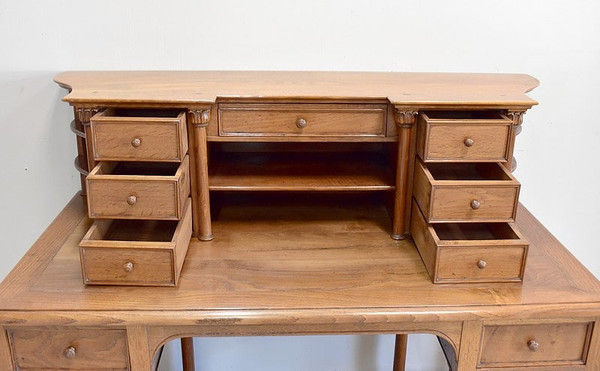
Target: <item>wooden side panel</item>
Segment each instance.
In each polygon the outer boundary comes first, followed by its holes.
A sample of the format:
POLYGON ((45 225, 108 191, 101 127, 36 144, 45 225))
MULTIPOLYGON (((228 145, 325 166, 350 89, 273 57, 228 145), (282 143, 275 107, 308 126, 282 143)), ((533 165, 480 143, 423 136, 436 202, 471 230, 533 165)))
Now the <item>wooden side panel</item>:
POLYGON ((175 239, 174 260, 175 264, 174 268, 175 278, 175 284, 177 284, 189 245, 192 234, 192 214, 191 199, 189 199, 186 204, 184 215, 175 233, 175 239))
POLYGON ((118 370, 128 369, 128 354, 125 330, 115 329, 89 329, 43 328, 31 329, 20 328, 9 330, 10 338, 15 355, 16 365, 19 369, 113 369, 118 370))
POLYGON ((414 172, 413 191, 413 196, 416 202, 424 213, 426 214, 431 207, 432 188, 431 183, 427 176, 423 163, 416 160, 414 172))
POLYGON ((436 273, 437 247, 436 243, 428 229, 428 227, 417 205, 413 201, 411 221, 411 234, 424 264, 432 280, 436 281, 436 273))

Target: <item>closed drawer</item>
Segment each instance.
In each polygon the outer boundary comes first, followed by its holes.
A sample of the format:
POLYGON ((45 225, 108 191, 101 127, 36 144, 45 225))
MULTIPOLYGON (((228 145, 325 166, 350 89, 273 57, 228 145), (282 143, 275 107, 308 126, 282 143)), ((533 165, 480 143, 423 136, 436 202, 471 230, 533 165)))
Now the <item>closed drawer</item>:
POLYGON ((528 249, 528 243, 512 223, 455 223, 427 224, 417 205, 413 203, 411 223, 411 233, 426 268, 431 278, 434 283, 479 282, 522 282, 528 249))
POLYGON ((496 367, 543 366, 556 366, 583 365, 586 361, 593 323, 544 323, 540 324, 508 325, 484 325, 483 337, 478 366, 491 368, 496 367))
POLYGON ((80 243, 80 250, 84 284, 91 284, 161 286, 176 286, 185 257, 191 236, 192 231, 190 199, 187 199, 185 209, 184 216, 179 222, 169 221, 111 220, 96 220, 80 243))
POLYGON ((38 329, 12 329, 8 331, 14 358, 18 369, 23 370, 33 369, 52 370, 60 369, 75 370, 107 369, 116 370, 123 370, 129 368, 126 331, 121 329, 97 329, 81 328, 77 329, 67 328, 42 328, 38 329))
POLYGON ((505 222, 514 221, 520 188, 518 181, 501 165, 494 163, 435 163, 425 164, 418 159, 415 166, 414 187, 414 196, 428 222, 505 222))
POLYGON ((188 149, 186 121, 184 111, 158 110, 107 109, 93 116, 90 121, 90 130, 93 142, 93 151, 95 160, 100 161, 165 161, 178 162, 182 161, 188 149))
POLYGON ((367 137, 385 137, 387 106, 383 104, 271 104, 257 103, 253 104, 231 103, 221 103, 218 108, 219 116, 219 136, 307 137, 316 136, 367 137))
POLYGON ((178 220, 183 214, 183 206, 190 192, 189 159, 186 155, 182 163, 111 162, 100 162, 87 177, 88 209, 90 218, 133 219, 178 220))
POLYGON ((433 111, 429 112, 422 112, 419 116, 418 122, 417 153, 424 162, 504 162, 508 161, 509 145, 511 138, 512 120, 495 111, 474 112, 462 111, 453 112, 441 111, 433 111))

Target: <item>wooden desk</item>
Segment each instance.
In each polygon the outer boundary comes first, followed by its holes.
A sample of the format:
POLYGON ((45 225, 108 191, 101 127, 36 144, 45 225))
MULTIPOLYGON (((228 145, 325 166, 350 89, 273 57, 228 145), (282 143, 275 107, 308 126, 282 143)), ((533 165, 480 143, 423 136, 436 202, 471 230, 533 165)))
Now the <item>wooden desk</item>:
POLYGON ((525 111, 537 103, 525 95, 538 81, 525 75, 263 72, 76 72, 57 75, 56 82, 73 90, 64 99, 75 107, 72 128, 79 138, 76 165, 82 174, 83 197, 77 195, 0 286, 0 365, 16 369, 151 369, 160 346, 172 338, 198 336, 309 334, 385 334, 431 333, 439 336, 447 355, 457 370, 490 369, 600 369, 600 283, 518 203, 519 182, 512 176, 514 143, 525 111))
MULTIPOLYGON (((551 364, 540 360, 569 359, 563 369, 597 370, 600 366, 600 284, 524 207, 519 208, 518 225, 531 243, 528 266, 523 284, 436 285, 431 282, 412 242, 391 240, 385 232, 391 223, 384 209, 352 208, 344 215, 325 205, 308 210, 299 203, 271 212, 250 203, 241 213, 230 213, 225 205, 213 229, 224 237, 210 242, 192 241, 178 288, 135 288, 82 285, 77 243, 90 225, 81 196, 76 196, 0 286, 0 325, 9 333, 1 338, 0 365, 11 365, 10 338, 24 330, 33 331, 36 336, 49 336, 77 329, 123 330, 123 338, 110 344, 125 346, 133 370, 149 370, 160 345, 173 338, 191 336, 235 336, 305 334, 354 334, 431 333, 446 339, 456 351, 459 370, 473 370, 487 359, 501 359, 508 368, 514 369, 523 354, 531 353, 539 366, 551 364), (304 218, 284 222, 279 218, 290 213, 318 216, 318 223, 304 218), (528 336, 535 336, 540 348, 535 353, 527 349, 528 336), (265 224, 278 226, 270 233, 265 233, 265 224), (499 334, 490 344, 482 337, 499 334), (246 218, 253 218, 254 224, 243 223, 246 218), (502 325, 512 325, 505 335, 502 325), (300 245, 296 242, 309 240, 315 242, 300 245), (579 366, 582 356, 587 366, 579 366)), ((45 343, 46 353, 32 347, 18 350, 18 358, 49 360, 60 355, 69 345, 68 340, 45 343)), ((82 358, 99 351, 82 341, 78 350, 82 358)))

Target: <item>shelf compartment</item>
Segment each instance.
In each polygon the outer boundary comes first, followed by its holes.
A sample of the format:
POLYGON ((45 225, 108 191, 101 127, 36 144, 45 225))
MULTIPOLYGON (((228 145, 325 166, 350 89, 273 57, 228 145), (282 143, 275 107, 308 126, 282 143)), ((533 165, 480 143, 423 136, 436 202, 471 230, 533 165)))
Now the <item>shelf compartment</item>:
POLYGON ((393 172, 387 164, 382 154, 369 152, 357 153, 324 152, 320 153, 283 153, 273 152, 251 153, 241 152, 235 153, 231 152, 213 158, 209 166, 209 189, 213 191, 383 191, 395 189, 393 172))

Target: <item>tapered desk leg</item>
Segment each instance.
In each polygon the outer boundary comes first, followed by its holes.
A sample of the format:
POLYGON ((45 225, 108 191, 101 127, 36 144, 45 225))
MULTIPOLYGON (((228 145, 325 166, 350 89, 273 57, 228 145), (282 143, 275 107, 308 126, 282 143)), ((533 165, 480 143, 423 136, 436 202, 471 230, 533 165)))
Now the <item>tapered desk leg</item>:
POLYGON ((195 371, 194 352, 193 337, 188 338, 181 338, 181 349, 182 355, 183 371, 195 371))
POLYGON ((404 371, 405 367, 407 352, 407 346, 408 334, 397 334, 395 341, 395 348, 393 366, 393 371, 404 371))
POLYGON ((131 367, 131 371, 147 371, 152 369, 152 355, 150 354, 150 350, 148 338, 148 330, 146 326, 133 325, 135 326, 127 326, 127 332, 129 355, 131 367))

